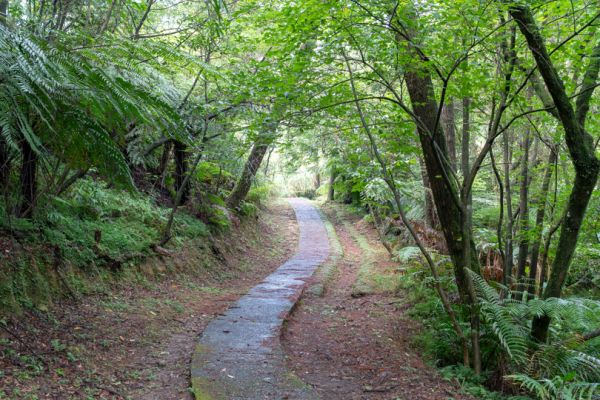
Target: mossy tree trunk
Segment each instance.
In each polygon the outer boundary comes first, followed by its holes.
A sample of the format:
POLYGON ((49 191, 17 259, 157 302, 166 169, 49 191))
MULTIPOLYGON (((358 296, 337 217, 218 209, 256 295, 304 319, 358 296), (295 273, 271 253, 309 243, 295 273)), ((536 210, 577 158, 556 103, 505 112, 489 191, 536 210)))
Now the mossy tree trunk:
POLYGON ((522 157, 520 178, 519 187, 519 215, 520 213, 518 244, 519 251, 517 265, 517 281, 519 281, 521 290, 528 286, 523 283, 527 262, 529 247, 529 186, 529 161, 530 139, 530 132, 527 128, 522 139, 522 148, 523 152, 522 157))
POLYGON ((231 193, 227 199, 227 203, 228 207, 235 209, 239 207, 241 203, 246 197, 251 187, 253 181, 267 151, 269 144, 264 138, 259 138, 254 144, 245 164, 241 174, 236 183, 231 193))
POLYGON ((335 166, 336 165, 332 165, 329 177, 329 183, 327 200, 329 201, 333 201, 334 199, 335 194, 335 190, 334 186, 337 174, 337 172, 335 166))
POLYGON ((425 221, 428 226, 433 229, 440 230, 440 225, 439 218, 437 217, 437 213, 431 189, 429 177, 423 160, 420 156, 419 158, 420 166, 423 185, 424 190, 425 212, 425 221))
MULTIPOLYGON (((181 190, 184 183, 188 168, 187 155, 187 146, 183 142, 175 140, 174 143, 173 149, 175 165, 175 172, 174 176, 175 184, 175 192, 177 193, 181 190)), ((189 195, 189 189, 186 184, 181 193, 180 200, 180 204, 184 204, 187 200, 189 195)))
MULTIPOLYGON (((529 275, 530 282, 536 282, 538 271, 539 252, 540 250, 542 239, 542 232, 545 216, 546 206, 549 190, 551 178, 552 177, 557 156, 557 152, 555 147, 551 147, 542 183, 541 191, 537 200, 537 205, 536 220, 535 224, 534 239, 532 243, 530 272, 529 275)), ((540 285, 543 278, 544 277, 540 276, 540 285)), ((531 291, 534 293, 537 291, 531 291)))
POLYGON ((504 178, 505 179, 504 186, 506 202, 506 211, 507 221, 506 234, 505 253, 503 277, 503 283, 508 286, 511 281, 513 265, 513 256, 514 252, 513 237, 513 231, 514 221, 512 205, 512 188, 510 176, 512 155, 510 151, 509 140, 510 140, 508 131, 503 133, 503 146, 504 178))
MULTIPOLYGON (((575 171, 575 180, 567 203, 556 253, 548 283, 543 295, 545 298, 560 297, 575 250, 584 216, 598 178, 600 163, 596 156, 592 138, 584 129, 585 121, 590 101, 600 68, 600 44, 596 46, 583 80, 583 84, 574 109, 568 95, 548 52, 539 28, 529 7, 521 5, 511 4, 509 11, 512 17, 517 23, 521 32, 525 38, 542 77, 555 105, 559 119, 565 132, 565 139, 575 171)), ((549 315, 534 318, 532 326, 532 336, 540 342, 547 341, 550 319, 549 315)))

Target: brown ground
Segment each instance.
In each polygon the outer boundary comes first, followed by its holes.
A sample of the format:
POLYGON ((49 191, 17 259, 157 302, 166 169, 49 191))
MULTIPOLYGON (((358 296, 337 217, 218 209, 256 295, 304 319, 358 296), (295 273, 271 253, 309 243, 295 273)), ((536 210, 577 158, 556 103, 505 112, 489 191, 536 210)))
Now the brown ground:
POLYGON ((471 399, 459 393, 456 386, 442 379, 434 369, 425 364, 412 343, 412 337, 418 334, 419 325, 405 316, 407 307, 393 291, 373 289, 372 293, 356 298, 356 284, 361 267, 370 262, 371 267, 368 275, 381 274, 393 279, 393 265, 377 238, 376 231, 356 217, 344 214, 345 223, 340 220, 341 213, 339 208, 325 207, 324 211, 334 225, 343 250, 343 256, 336 262, 337 272, 326 282, 324 293, 319 295, 308 289, 289 322, 283 336, 284 347, 288 354, 288 365, 303 381, 311 385, 327 400, 389 399, 394 400, 471 399), (372 249, 371 258, 366 260, 367 246, 372 249))
MULTIPOLYGON (((160 281, 118 290, 109 295, 86 297, 79 301, 64 301, 56 305, 47 313, 31 311, 0 326, 0 399, 124 399, 167 400, 192 399, 189 390, 189 363, 197 337, 210 320, 223 311, 233 302, 277 267, 294 252, 297 239, 297 230, 292 210, 286 202, 270 207, 265 220, 249 221, 216 242, 225 259, 221 261, 213 260, 216 268, 226 273, 207 270, 193 275, 181 274, 160 281)), ((180 268, 190 262, 185 250, 164 258, 164 264, 179 264, 180 268)))
MULTIPOLYGON (((193 275, 177 274, 163 280, 114 291, 111 295, 87 297, 78 301, 65 301, 52 307, 48 313, 33 311, 0 325, 0 399, 108 399, 189 400, 189 363, 196 339, 207 323, 292 255, 296 245, 297 231, 291 207, 279 204, 270 208, 267 221, 251 222, 234 229, 217 243, 225 261, 214 261, 215 270, 193 275)), ((469 399, 456 393, 457 389, 425 364, 411 343, 412 336, 418 333, 419 325, 404 315, 407 305, 389 289, 391 281, 378 283, 379 288, 362 297, 351 297, 365 290, 357 290, 357 282, 377 273, 392 278, 397 266, 390 261, 371 227, 358 219, 327 207, 326 212, 334 225, 343 248, 343 255, 336 263, 337 273, 326 282, 323 296, 306 294, 287 325, 283 340, 289 359, 289 366, 301 379, 315 387, 327 400, 380 399, 469 399), (366 265, 370 267, 365 274, 358 271, 366 265)), ((163 264, 189 265, 189 252, 182 251, 164 258, 163 264)))

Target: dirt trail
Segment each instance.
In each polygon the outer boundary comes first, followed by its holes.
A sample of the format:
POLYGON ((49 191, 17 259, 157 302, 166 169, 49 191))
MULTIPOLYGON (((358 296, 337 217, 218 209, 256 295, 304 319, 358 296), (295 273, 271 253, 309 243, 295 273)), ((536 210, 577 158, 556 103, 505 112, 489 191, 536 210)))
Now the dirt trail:
MULTIPOLYGON (((390 271, 397 266, 390 262, 386 250, 378 243, 376 231, 355 216, 341 212, 339 207, 324 207, 324 211, 333 224, 341 245, 343 253, 335 263, 335 274, 325 281, 323 291, 307 290, 289 321, 283 336, 283 344, 288 356, 288 367, 306 383, 311 385, 321 397, 330 400, 396 400, 421 400, 471 399, 458 393, 457 386, 442 379, 434 369, 426 365, 412 344, 412 336, 418 334, 418 324, 404 315, 407 307, 393 292, 380 289, 376 282, 379 274, 390 279, 390 271), (356 287, 366 285, 361 281, 371 282, 374 287, 363 296, 363 289, 357 294, 356 287)), ((322 285, 322 275, 312 281, 312 285, 322 285)), ((388 287, 390 282, 380 282, 380 287, 388 287)))
MULTIPOLYGON (((30 310, 20 317, 8 320, 0 334, 0 399, 89 399, 192 400, 193 396, 190 390, 190 360, 200 334, 231 305, 291 256, 298 242, 298 228, 290 206, 280 204, 265 214, 266 219, 235 228, 235 232, 217 243, 222 252, 214 266, 196 275, 173 275, 162 269, 165 278, 112 291, 110 295, 89 296, 76 301, 66 300, 52 307, 48 313, 30 310)), ((469 399, 456 393, 458 388, 443 380, 432 368, 425 365, 411 343, 412 337, 418 333, 418 324, 405 317, 406 306, 390 292, 390 272, 397 268, 378 241, 375 231, 357 218, 344 213, 341 206, 327 207, 325 212, 333 225, 328 226, 333 255, 317 273, 288 322, 282 337, 283 348, 278 349, 276 366, 293 387, 284 394, 280 391, 256 392, 254 396, 240 398, 306 400, 325 399, 330 400, 469 399)), ((199 255, 182 251, 160 262, 177 264, 183 269, 195 263, 199 255)), ((308 233, 309 238, 318 244, 327 239, 308 233)), ((311 246, 305 246, 303 258, 311 259, 311 246)), ((267 379, 260 382, 261 390, 272 385, 273 381, 267 379)), ((296 272, 293 264, 288 272, 296 272)))
POLYGON ((0 399, 44 399, 67 400, 74 399, 191 400, 189 364, 198 336, 210 321, 222 313, 235 301, 291 256, 296 247, 298 232, 293 209, 284 201, 269 206, 260 219, 244 222, 217 240, 218 258, 208 249, 181 249, 149 266, 163 277, 131 284, 122 283, 122 289, 113 288, 110 294, 86 296, 78 300, 63 300, 45 313, 32 309, 0 326, 0 399))

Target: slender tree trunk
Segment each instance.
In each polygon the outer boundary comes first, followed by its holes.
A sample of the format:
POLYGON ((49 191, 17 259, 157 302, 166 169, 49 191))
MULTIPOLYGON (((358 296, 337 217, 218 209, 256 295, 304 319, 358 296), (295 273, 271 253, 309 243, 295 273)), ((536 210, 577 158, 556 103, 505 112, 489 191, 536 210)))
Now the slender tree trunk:
POLYGON ((442 119, 444 126, 445 133, 448 150, 448 157, 452 167, 456 172, 457 168, 456 143, 455 114, 454 98, 449 98, 446 105, 443 107, 442 114, 442 119))
POLYGON ((504 275, 503 283, 507 286, 510 282, 510 279, 512 275, 513 261, 513 225, 514 221, 512 205, 512 193, 510 176, 511 168, 511 156, 509 144, 509 132, 504 132, 503 137, 503 151, 504 175, 505 183, 504 183, 506 203, 507 217, 506 242, 505 246, 504 275))
POLYGON ((268 154, 265 167, 264 170, 264 174, 267 179, 268 179, 268 175, 269 171, 271 157, 274 150, 274 147, 271 147, 268 154))
MULTIPOLYGON (((426 260, 434 279, 434 284, 444 308, 452 323, 454 330, 461 341, 463 352, 463 362, 465 366, 469 366, 469 352, 467 339, 460 325, 452 307, 448 297, 440 282, 435 263, 413 228, 403 209, 400 193, 396 185, 392 175, 388 171, 386 164, 378 150, 377 145, 367 123, 357 95, 352 71, 348 59, 344 52, 344 56, 350 77, 351 87, 355 102, 356 108, 361 120, 362 125, 369 138, 373 152, 374 157, 380 165, 384 180, 392 192, 399 213, 402 221, 408 230, 426 260)), ((474 354, 474 365, 477 372, 480 368, 478 361, 480 355, 474 354)), ((477 339, 473 344, 473 352, 479 352, 478 343, 477 339)))
POLYGON ((37 181, 36 176, 38 159, 37 155, 28 142, 24 138, 21 142, 21 146, 22 158, 20 179, 21 197, 21 202, 19 208, 19 215, 24 218, 31 218, 33 214, 37 192, 37 181))
MULTIPOLYGON (((595 154, 593 139, 584 129, 589 104, 600 68, 600 44, 596 46, 584 78, 581 92, 576 101, 576 110, 572 105, 561 80, 553 64, 532 12, 527 6, 511 3, 509 7, 509 11, 527 42, 541 75, 550 94, 565 132, 565 139, 575 171, 575 179, 569 198, 549 281, 544 293, 545 298, 560 297, 575 250, 584 216, 598 178, 600 163, 595 154)), ((546 342, 550 323, 549 315, 534 318, 532 325, 532 336, 540 342, 546 342)))
MULTIPOLYGON (((542 232, 548 194, 551 180, 557 155, 556 149, 552 146, 548 159, 548 163, 544 175, 540 194, 537 202, 537 206, 535 232, 535 237, 532 245, 531 254, 531 261, 529 278, 531 283, 537 281, 539 251, 541 246, 542 236, 542 232)), ((539 284, 542 284, 542 278, 540 274, 540 280, 539 284)))
POLYGON ((426 223, 430 228, 438 230, 440 229, 440 224, 435 207, 433 196, 430 185, 430 181, 422 157, 419 157, 420 166, 424 190, 425 214, 425 219, 426 223))
MULTIPOLYGON (((470 169, 470 107, 471 101, 469 97, 464 97, 462 100, 462 123, 461 146, 461 169, 464 177, 469 173, 470 169)), ((472 225, 472 194, 470 191, 467 201, 467 215, 466 217, 470 226, 472 225)))
POLYGON ((528 199, 529 173, 529 160, 530 138, 530 132, 528 127, 525 132, 522 141, 523 156, 521 166, 520 180, 519 203, 520 216, 519 225, 519 250, 517 266, 517 281, 521 282, 521 291, 526 287, 522 281, 524 277, 527 263, 529 243, 529 203, 528 199))
POLYGON ((540 275, 539 296, 543 296, 543 289, 545 281, 547 277, 548 271, 548 265, 549 251, 553 236, 560 227, 562 223, 562 219, 560 219, 550 230, 544 243, 544 247, 542 257, 542 269, 540 275))
MULTIPOLYGON (((442 229, 454 267, 455 275, 461 298, 465 304, 477 304, 477 299, 473 290, 470 290, 471 282, 466 270, 471 269, 479 274, 479 261, 471 243, 472 238, 469 232, 463 232, 464 227, 470 223, 463 214, 469 212, 463 209, 457 185, 452 179, 446 161, 448 154, 443 127, 437 122, 438 106, 436 101, 433 83, 429 70, 417 61, 413 68, 405 72, 405 79, 414 115, 418 119, 417 128, 419 138, 434 200, 442 229), (470 250, 465 254, 465 247, 470 250)), ((405 43, 403 38, 399 37, 398 42, 405 43)), ((409 44, 409 51, 413 51, 409 44)))
MULTIPOLYGON (((186 146, 183 142, 175 141, 174 144, 175 175, 175 191, 178 193, 183 186, 183 183, 187 174, 187 151, 186 146)), ((189 188, 186 186, 183 190, 180 198, 181 204, 185 204, 188 198, 189 192, 189 188)))
POLYGON ((100 28, 97 34, 98 36, 103 34, 106 30, 108 26, 112 16, 114 8, 117 2, 117 0, 112 0, 106 15, 100 28))
POLYGON ((504 187, 501 175, 498 169, 496 164, 496 160, 494 155, 493 148, 490 148, 490 156, 492 168, 499 190, 499 217, 497 225, 497 237, 498 247, 503 265, 503 271, 502 280, 505 281, 504 275, 505 255, 502 239, 503 235, 504 219, 505 210, 504 209, 504 187))
POLYGON ((240 176, 233 190, 227 200, 227 204, 230 208, 235 209, 239 207, 241 203, 246 197, 251 187, 252 183, 257 171, 260 166, 270 144, 264 142, 259 138, 254 144, 240 176))
POLYGON ((335 192, 334 185, 337 174, 335 166, 332 163, 329 179, 328 198, 327 196, 328 201, 332 201, 334 200, 335 192))
POLYGON ((470 98, 464 97, 462 100, 462 126, 461 149, 461 168, 463 175, 470 170, 470 154, 469 150, 470 136, 470 98))

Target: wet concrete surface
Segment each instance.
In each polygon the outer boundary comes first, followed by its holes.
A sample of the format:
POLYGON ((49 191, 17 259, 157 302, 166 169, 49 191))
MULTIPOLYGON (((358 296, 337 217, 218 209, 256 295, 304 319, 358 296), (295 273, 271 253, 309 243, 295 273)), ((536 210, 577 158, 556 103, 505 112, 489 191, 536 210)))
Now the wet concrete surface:
POLYGON ((284 399, 313 400, 318 398, 314 391, 286 369, 284 356, 280 341, 282 325, 302 293, 307 278, 311 277, 316 268, 327 259, 329 252, 329 239, 320 214, 310 201, 303 199, 289 199, 295 211, 300 231, 300 237, 296 254, 241 298, 221 316, 213 320, 202 333, 192 359, 191 368, 192 388, 198 400, 251 400, 284 399))

